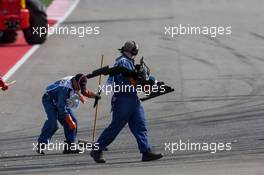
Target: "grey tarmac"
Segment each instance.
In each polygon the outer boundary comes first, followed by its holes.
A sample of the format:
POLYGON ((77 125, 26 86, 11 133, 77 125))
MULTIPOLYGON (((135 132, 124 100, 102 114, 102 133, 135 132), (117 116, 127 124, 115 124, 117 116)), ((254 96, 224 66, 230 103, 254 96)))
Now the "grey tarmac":
MULTIPOLYGON (((17 83, 7 93, 0 93, 1 120, 0 125, 0 174, 59 174, 68 175, 72 174, 93 175, 117 174, 128 175, 136 174, 147 175, 189 175, 193 174, 200 175, 262 175, 264 170, 264 80, 263 30, 264 24, 264 1, 258 0, 162 0, 106 0, 81 0, 77 7, 62 26, 100 26, 100 35, 89 35, 83 38, 65 35, 52 35, 14 75, 11 79, 16 79, 17 83), (58 151, 50 151, 44 156, 38 155, 32 150, 40 131, 42 125, 46 118, 41 103, 41 97, 47 84, 67 75, 72 75, 80 72, 88 73, 99 67, 101 54, 105 55, 105 64, 113 64, 115 59, 119 54, 117 50, 127 40, 136 40, 140 46, 139 59, 142 55, 156 77, 174 87, 175 92, 144 102, 147 119, 150 142, 156 150, 164 153, 165 157, 158 161, 144 163, 140 162, 141 155, 139 154, 135 140, 126 126, 105 154, 107 163, 103 165, 95 164, 87 152, 79 155, 63 155, 58 151), (180 24, 219 26, 232 26, 232 34, 213 38, 203 35, 190 35, 170 37, 164 34, 164 27, 180 24), (232 151, 220 151, 214 154, 207 151, 176 151, 172 154, 165 150, 164 144, 170 142, 177 142, 181 140, 189 140, 193 142, 232 142, 232 151)), ((91 140, 94 112, 92 99, 88 104, 84 105, 76 112, 79 120, 79 138, 91 140)), ((110 105, 110 96, 103 96, 100 106, 97 131, 97 137, 111 120, 110 105)), ((94 78, 88 81, 88 88, 96 91, 98 78, 94 78)), ((64 141, 62 126, 52 140, 64 141)))

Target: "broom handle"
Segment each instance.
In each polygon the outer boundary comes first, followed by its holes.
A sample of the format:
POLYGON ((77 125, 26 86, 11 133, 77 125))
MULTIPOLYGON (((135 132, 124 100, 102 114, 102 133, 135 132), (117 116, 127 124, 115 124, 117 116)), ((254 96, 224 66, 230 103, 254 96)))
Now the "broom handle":
MULTIPOLYGON (((95 141, 96 133, 96 126, 97 118, 99 110, 99 103, 97 103, 95 113, 94 121, 93 130, 92 141, 94 142, 95 141)), ((101 86, 101 81, 102 77, 100 74, 98 84, 98 93, 100 89, 99 86, 101 86)), ((101 69, 103 67, 104 57, 104 55, 102 55, 101 60, 101 69)))

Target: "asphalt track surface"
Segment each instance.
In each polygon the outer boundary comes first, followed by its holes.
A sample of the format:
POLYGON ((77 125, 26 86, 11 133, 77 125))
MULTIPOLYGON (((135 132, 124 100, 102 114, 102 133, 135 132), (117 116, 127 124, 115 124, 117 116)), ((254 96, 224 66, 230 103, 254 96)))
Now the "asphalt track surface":
MULTIPOLYGON (((100 26, 102 33, 98 36, 90 36, 83 38, 72 36, 53 35, 48 40, 15 74, 12 78, 19 82, 6 93, 1 93, 0 152, 0 174, 123 174, 170 174, 174 175, 205 174, 259 175, 263 174, 264 150, 264 101, 264 83, 263 79, 264 71, 263 43, 264 45, 263 20, 264 1, 258 0, 224 0, 220 1, 214 0, 179 0, 175 1, 141 0, 128 1, 114 0, 102 1, 82 0, 75 10, 65 22, 65 26, 100 26), (41 97, 46 85, 66 75, 70 75, 80 72, 88 72, 98 67, 101 53, 105 54, 107 64, 113 64, 114 60, 118 55, 117 49, 126 41, 132 39, 138 41, 141 49, 139 56, 144 55, 157 78, 166 82, 175 88, 175 92, 144 103, 147 118, 150 142, 157 151, 163 152, 165 156, 162 160, 146 163, 141 163, 135 140, 127 127, 121 133, 105 154, 107 163, 103 165, 95 164, 89 156, 87 152, 80 155, 63 155, 59 152, 49 152, 44 156, 37 155, 32 149, 45 118, 41 103, 41 97), (221 36, 214 38, 203 36, 183 36, 172 38, 164 35, 164 26, 181 24, 200 25, 232 25, 232 36, 221 36), (232 150, 219 152, 212 154, 207 151, 178 151, 172 154, 164 150, 164 142, 177 142, 181 139, 196 142, 232 142, 232 150)), ((91 139, 91 133, 94 110, 91 101, 76 112, 79 119, 79 138, 91 139)), ((98 122, 98 134, 105 128, 111 119, 109 97, 104 96, 100 104, 100 116, 98 122)), ((63 133, 61 127, 52 140, 63 141, 63 133)), ((97 78, 89 81, 88 87, 96 91, 97 78)))

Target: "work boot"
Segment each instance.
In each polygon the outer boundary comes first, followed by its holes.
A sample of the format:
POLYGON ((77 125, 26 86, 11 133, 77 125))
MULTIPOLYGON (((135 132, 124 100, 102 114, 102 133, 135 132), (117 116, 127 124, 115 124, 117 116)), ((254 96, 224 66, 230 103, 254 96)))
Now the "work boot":
POLYGON ((36 152, 39 154, 45 155, 44 149, 45 151, 46 147, 46 144, 44 143, 39 143, 37 144, 37 148, 36 152))
POLYGON ((106 162, 103 158, 103 154, 102 150, 92 150, 90 153, 90 155, 94 160, 96 163, 105 163, 106 162))
POLYGON ((74 143, 69 143, 65 142, 63 152, 63 154, 78 154, 82 151, 79 149, 78 148, 78 144, 74 143))
POLYGON ((162 154, 158 154, 153 152, 150 150, 147 151, 142 153, 142 160, 143 162, 148 161, 158 160, 159 159, 163 157, 163 155, 162 154))

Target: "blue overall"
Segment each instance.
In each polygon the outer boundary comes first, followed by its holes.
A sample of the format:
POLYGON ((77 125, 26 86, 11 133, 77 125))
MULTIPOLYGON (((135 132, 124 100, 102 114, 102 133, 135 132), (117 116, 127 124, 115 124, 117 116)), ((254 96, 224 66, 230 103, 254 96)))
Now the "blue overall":
POLYGON ((71 130, 65 120, 66 116, 69 115, 71 116, 73 120, 76 124, 77 126, 77 120, 74 114, 72 109, 67 106, 67 99, 69 99, 71 95, 74 91, 71 84, 71 78, 73 77, 67 77, 63 79, 56 82, 55 83, 48 86, 45 93, 42 98, 42 102, 48 119, 45 122, 38 140, 39 143, 48 143, 48 142, 55 133, 57 131, 58 127, 57 121, 59 121, 62 126, 64 127, 64 131, 65 137, 66 138, 65 142, 70 143, 75 143, 77 134, 77 129, 73 130, 71 130))
MULTIPOLYGON (((140 152, 145 152, 151 148, 148 142, 147 131, 145 117, 144 110, 137 95, 136 91, 131 92, 124 92, 114 93, 112 100, 112 120, 109 126, 104 130, 100 136, 97 141, 101 150, 104 150, 107 146, 111 144, 116 137, 127 123, 131 131, 135 137, 137 141, 140 152)), ((115 66, 122 66, 128 69, 132 70, 135 68, 133 59, 126 58, 124 55, 116 59, 115 66)), ((113 83, 120 85, 130 85, 130 82, 128 78, 120 74, 118 75, 108 77, 107 83, 113 83)))

